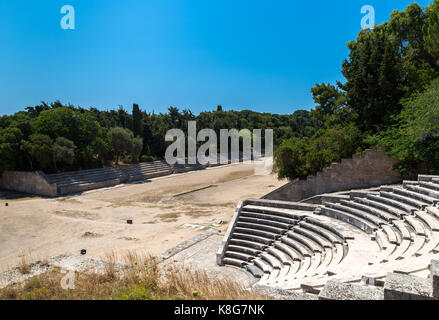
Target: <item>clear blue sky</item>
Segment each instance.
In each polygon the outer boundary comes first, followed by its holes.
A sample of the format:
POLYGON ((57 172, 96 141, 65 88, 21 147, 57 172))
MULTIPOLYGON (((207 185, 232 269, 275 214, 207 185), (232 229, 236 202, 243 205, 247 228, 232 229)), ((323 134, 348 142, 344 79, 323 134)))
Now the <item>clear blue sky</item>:
MULTIPOLYGON (((121 1, 74 0, 0 0, 0 114, 10 114, 43 101, 50 102, 57 100, 85 107, 94 106, 100 109, 117 108, 120 104, 130 111, 133 101, 148 111, 163 112, 171 105, 181 108, 190 108, 194 113, 215 108, 218 103, 226 109, 251 109, 262 112, 291 113, 297 109, 309 109, 314 106, 309 89, 317 83, 343 81, 340 70, 342 61, 347 55, 346 43, 358 34, 362 17, 360 10, 363 5, 375 6, 377 24, 385 21, 394 9, 402 10, 409 4, 409 0, 280 1, 276 0, 128 0, 121 1), (64 30, 60 28, 61 7, 68 4, 74 5, 76 13, 76 30, 64 30)), ((416 1, 424 6, 430 1, 416 1)))

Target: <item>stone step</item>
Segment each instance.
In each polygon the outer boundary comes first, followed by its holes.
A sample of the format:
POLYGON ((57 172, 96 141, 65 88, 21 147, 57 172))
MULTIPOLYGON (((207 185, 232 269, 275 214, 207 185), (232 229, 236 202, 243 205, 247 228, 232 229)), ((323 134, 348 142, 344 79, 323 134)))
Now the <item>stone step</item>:
POLYGON ((393 228, 392 228, 388 225, 383 225, 382 228, 383 231, 386 235, 389 243, 392 244, 396 244, 396 245, 400 243, 400 241, 399 237, 393 228))
POLYGON ((230 250, 232 249, 227 249, 225 252, 225 257, 230 258, 231 258, 247 262, 251 262, 255 257, 255 256, 247 254, 240 252, 230 250))
POLYGON ((249 228, 239 227, 235 227, 234 232, 236 232, 240 234, 247 234, 257 236, 259 237, 268 239, 274 241, 272 240, 277 240, 280 235, 278 234, 272 233, 267 231, 249 228))
POLYGON ((256 266, 252 264, 248 264, 250 265, 245 266, 246 270, 256 278, 259 279, 264 275, 264 273, 261 269, 256 266))
POLYGON ((353 201, 341 201, 341 204, 354 209, 365 212, 374 216, 382 220, 386 221, 386 223, 390 222, 393 220, 398 219, 398 217, 389 213, 369 206, 353 201))
POLYGON ((280 235, 286 232, 289 229, 282 229, 270 226, 263 223, 252 223, 244 222, 240 219, 239 218, 236 224, 237 227, 255 230, 267 232, 280 235))
POLYGON ((381 230, 377 230, 375 233, 375 239, 378 245, 382 251, 386 250, 390 245, 390 243, 386 234, 381 230))
POLYGON ((300 268, 299 269, 296 273, 294 277, 294 279, 296 279, 304 276, 310 267, 311 265, 311 258, 310 256, 306 256, 301 262, 300 268))
POLYGON ((336 251, 334 256, 333 257, 333 263, 338 264, 340 264, 343 260, 345 257, 346 253, 345 246, 342 244, 336 244, 336 251))
POLYGON ((361 210, 355 209, 349 206, 340 204, 334 204, 328 203, 327 206, 328 207, 335 209, 342 212, 346 212, 359 218, 367 221, 378 227, 382 225, 387 223, 388 222, 375 216, 367 212, 361 210))
POLYGON ((267 252, 278 259, 284 266, 286 265, 290 265, 294 263, 294 260, 292 259, 287 255, 283 252, 279 250, 274 247, 269 247, 268 249, 267 247, 267 252))
POLYGON ((120 182, 119 178, 115 180, 107 180, 99 182, 71 185, 63 187, 57 187, 58 195, 73 194, 99 188, 110 187, 116 185, 120 183, 120 182))
POLYGON ((101 172, 94 174, 89 174, 82 177, 62 177, 50 181, 60 187, 79 184, 86 183, 90 183, 104 181, 114 179, 125 179, 129 181, 133 181, 133 180, 151 177, 155 175, 166 174, 170 174, 170 170, 160 170, 156 170, 152 170, 143 172, 121 172, 118 174, 112 174, 101 172))
POLYGON ((415 211, 415 217, 416 217, 424 223, 430 230, 435 231, 439 231, 439 220, 432 216, 427 213, 428 212, 422 211, 415 211))
POLYGON ((433 252, 433 253, 438 250, 439 242, 439 232, 434 231, 429 238, 427 243, 425 243, 423 247, 418 251, 417 255, 425 255, 433 252))
POLYGON ((370 199, 366 197, 367 198, 354 198, 353 200, 358 203, 360 203, 371 208, 374 208, 381 211, 382 212, 387 212, 388 214, 393 216, 398 219, 402 219, 400 218, 408 213, 406 212, 378 201, 370 199))
POLYGON ((293 231, 286 232, 286 236, 291 239, 300 243, 313 253, 318 252, 322 252, 324 248, 320 246, 311 239, 307 237, 302 234, 297 233, 293 231))
POLYGON ((437 175, 436 175, 418 175, 418 181, 433 181, 439 178, 438 177, 437 175))
POLYGON ((266 279, 266 285, 272 286, 272 285, 278 281, 279 281, 279 277, 281 273, 281 270, 285 268, 282 266, 283 267, 273 269, 266 279))
POLYGON ((253 260, 253 264, 261 270, 262 270, 264 274, 269 274, 273 269, 270 264, 269 264, 261 258, 257 258, 253 260))
POLYGON ((130 175, 128 181, 135 181, 146 180, 154 178, 168 175, 172 174, 172 171, 166 170, 162 171, 154 171, 150 173, 139 175, 130 175))
POLYGON ((258 213, 262 214, 266 214, 274 216, 278 216, 287 218, 295 220, 300 220, 304 217, 293 213, 276 210, 276 208, 258 207, 247 205, 242 208, 243 211, 248 212, 258 213))
POLYGON ((244 246, 234 245, 228 245, 226 249, 226 251, 231 251, 238 252, 253 256, 254 257, 258 255, 263 251, 259 250, 258 250, 244 246))
POLYGON ((299 225, 302 228, 318 234, 323 237, 328 241, 333 244, 338 243, 342 243, 345 241, 343 237, 342 239, 338 234, 333 233, 331 230, 324 228, 314 222, 316 221, 314 220, 305 219, 306 222, 300 222, 299 225))
POLYGON ((403 195, 394 193, 393 192, 381 191, 379 196, 395 200, 401 203, 404 203, 416 209, 421 209, 425 208, 428 204, 418 200, 413 199, 403 195))
POLYGON ((299 265, 300 267, 300 263, 295 262, 294 265, 288 265, 283 267, 280 271, 277 278, 274 282, 273 285, 275 285, 277 287, 287 281, 290 276, 291 278, 296 271, 297 273, 298 267, 299 265))
MULTIPOLYGON (((406 216, 407 224, 405 222, 398 220, 393 221, 393 225, 399 232, 402 238, 402 239, 411 240, 412 240, 412 238, 409 229, 407 225, 408 224, 409 225, 411 224, 407 222, 410 220, 411 216, 406 216)), ((416 222, 417 221, 413 222, 416 223, 416 222)))
MULTIPOLYGON (((423 194, 437 200, 435 201, 438 201, 439 199, 439 191, 434 190, 429 188, 420 187, 420 186, 407 185, 404 187, 408 190, 419 193, 419 194, 423 194)), ((439 185, 438 186, 439 188, 439 185)))
POLYGON ((67 187, 76 185, 89 184, 112 180, 120 179, 120 176, 108 175, 103 175, 105 176, 95 177, 91 177, 86 179, 78 180, 69 180, 67 179, 62 182, 58 182, 54 183, 60 188, 63 187, 67 187))
POLYGON ((54 181, 58 179, 75 178, 81 178, 97 174, 113 174, 117 175, 122 174, 121 170, 118 168, 95 168, 97 169, 77 170, 79 171, 67 172, 46 175, 49 180, 54 181))
POLYGON ((319 252, 317 252, 311 259, 310 266, 306 272, 305 272, 304 276, 309 277, 311 277, 317 274, 318 272, 318 270, 321 265, 323 257, 323 253, 319 252))
POLYGON ((283 265, 281 261, 279 260, 274 256, 267 252, 265 252, 261 254, 260 258, 266 262, 274 269, 281 269, 283 265))
POLYGON ((284 243, 280 242, 275 242, 274 245, 275 248, 283 252, 289 256, 293 261, 298 261, 300 262, 303 258, 303 257, 298 251, 284 243))
POLYGON ((383 196, 379 196, 368 194, 367 197, 368 199, 373 200, 377 202, 380 202, 393 207, 401 210, 409 214, 411 214, 416 208, 408 205, 399 201, 394 200, 394 199, 383 196))
POLYGON ((412 216, 406 216, 404 219, 407 224, 413 229, 416 235, 424 235, 425 237, 426 231, 424 225, 419 220, 412 216))
POLYGON ((438 199, 429 196, 422 193, 411 191, 407 189, 392 187, 383 187, 380 189, 384 189, 384 191, 389 190, 389 191, 402 196, 413 199, 422 203, 430 204, 434 204, 437 203, 438 199))
POLYGON ((403 239, 391 256, 392 258, 396 260, 401 259, 405 257, 405 253, 407 252, 411 245, 411 241, 409 240, 403 239))
POLYGON ((419 184, 419 186, 425 188, 430 189, 434 191, 439 191, 439 185, 438 183, 430 182, 420 181, 419 184))
POLYGON ((333 247, 333 243, 332 243, 324 237, 317 233, 308 229, 303 228, 299 226, 300 227, 294 227, 292 230, 296 233, 301 234, 306 237, 312 240, 316 243, 322 248, 329 248, 333 247))
POLYGON ((226 265, 237 266, 235 267, 243 268, 247 263, 244 261, 238 259, 226 257, 224 258, 223 259, 223 264, 226 265))
POLYGON ((397 246, 396 244, 388 243, 388 246, 383 250, 378 253, 374 261, 373 262, 374 265, 379 264, 386 262, 388 262, 390 256, 394 253, 397 248, 397 246))
MULTIPOLYGON (((319 268, 323 269, 328 267, 333 261, 334 251, 336 250, 335 246, 334 248, 330 249, 329 248, 324 250, 324 256, 322 260, 321 267, 319 268)), ((325 271, 324 269, 323 271, 325 271)))
POLYGON ((239 239, 235 239, 231 238, 229 242, 231 246, 232 245, 239 246, 249 248, 258 251, 262 251, 266 249, 267 247, 267 245, 261 243, 245 240, 239 239))
POLYGON ((282 223, 288 225, 292 225, 294 224, 298 221, 293 219, 277 216, 272 216, 274 215, 256 213, 252 212, 248 212, 243 209, 240 213, 240 216, 245 217, 253 218, 256 219, 260 219, 282 223))
POLYGON ((377 226, 370 223, 370 222, 358 217, 351 214, 330 208, 326 207, 325 206, 322 210, 321 214, 327 216, 331 218, 337 219, 350 224, 360 229, 369 234, 373 234, 378 228, 377 226))
POLYGON ((412 244, 411 245, 404 255, 407 257, 412 257, 419 253, 419 252, 423 247, 425 243, 426 245, 426 238, 425 236, 421 236, 415 235, 413 238, 412 244))
POLYGON ((439 219, 439 208, 435 207, 427 207, 426 210, 428 213, 438 219, 439 219))
POLYGON ((274 240, 263 237, 257 236, 252 234, 240 233, 235 231, 232 235, 232 239, 248 240, 248 241, 260 243, 266 245, 271 245, 271 244, 274 240))
POLYGON ((285 236, 281 238, 280 241, 296 251, 300 254, 300 256, 304 258, 308 256, 312 256, 314 253, 309 249, 301 243, 294 240, 288 237, 285 236))
POLYGON ((275 221, 264 219, 251 218, 244 215, 243 215, 241 211, 238 222, 239 221, 254 224, 261 224, 276 228, 282 230, 287 230, 292 226, 289 224, 287 224, 275 221))

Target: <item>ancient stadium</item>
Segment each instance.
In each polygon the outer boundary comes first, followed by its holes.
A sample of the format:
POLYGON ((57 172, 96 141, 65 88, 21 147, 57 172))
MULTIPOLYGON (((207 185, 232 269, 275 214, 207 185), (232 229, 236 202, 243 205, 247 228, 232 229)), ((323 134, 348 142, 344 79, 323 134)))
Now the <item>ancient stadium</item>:
POLYGON ((257 161, 208 168, 200 166, 170 166, 164 162, 159 162, 57 174, 6 172, 2 179, 2 188, 37 194, 33 197, 5 191, 8 203, 0 208, 2 219, 1 273, 0 282, 2 287, 27 279, 44 271, 41 263, 69 269, 96 268, 107 260, 109 251, 142 250, 159 256, 163 265, 179 262, 190 268, 206 271, 209 276, 232 279, 255 292, 280 299, 432 299, 438 297, 439 199, 439 176, 418 175, 418 181, 402 181, 399 173, 392 169, 395 161, 385 155, 383 149, 367 150, 365 155, 343 160, 304 180, 278 181, 275 175, 261 176, 253 175, 257 161), (21 274, 18 267, 12 268, 11 261, 20 264, 25 258, 30 265, 29 273, 21 274), (82 249, 88 250, 86 255, 79 254, 82 249))

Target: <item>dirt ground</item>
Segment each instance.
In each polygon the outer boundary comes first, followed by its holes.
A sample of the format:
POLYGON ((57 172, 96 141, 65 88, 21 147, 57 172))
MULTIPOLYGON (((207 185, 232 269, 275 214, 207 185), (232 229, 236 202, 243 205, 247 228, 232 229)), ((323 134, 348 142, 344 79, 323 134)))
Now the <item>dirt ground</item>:
POLYGON ((110 188, 90 191, 83 194, 53 199, 34 197, 12 199, 0 194, 0 272, 18 264, 24 259, 31 261, 40 260, 60 254, 79 253, 81 249, 87 249, 87 257, 104 258, 113 251, 138 250, 153 254, 159 254, 202 232, 197 226, 213 227, 224 232, 227 228, 237 204, 247 198, 258 198, 283 185, 287 181, 279 181, 276 175, 260 176, 254 175, 254 164, 239 164, 153 179, 148 182, 122 185, 110 188), (132 225, 127 224, 128 219, 134 220, 132 225), (4 206, 6 201, 10 206, 4 206))

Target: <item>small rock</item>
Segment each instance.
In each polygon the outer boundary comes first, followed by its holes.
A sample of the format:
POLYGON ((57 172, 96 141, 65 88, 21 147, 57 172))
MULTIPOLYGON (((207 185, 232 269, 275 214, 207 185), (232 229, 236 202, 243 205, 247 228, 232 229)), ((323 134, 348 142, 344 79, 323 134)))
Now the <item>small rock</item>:
POLYGON ((85 250, 87 249, 82 249, 81 251, 81 255, 85 255, 87 251, 85 250))

